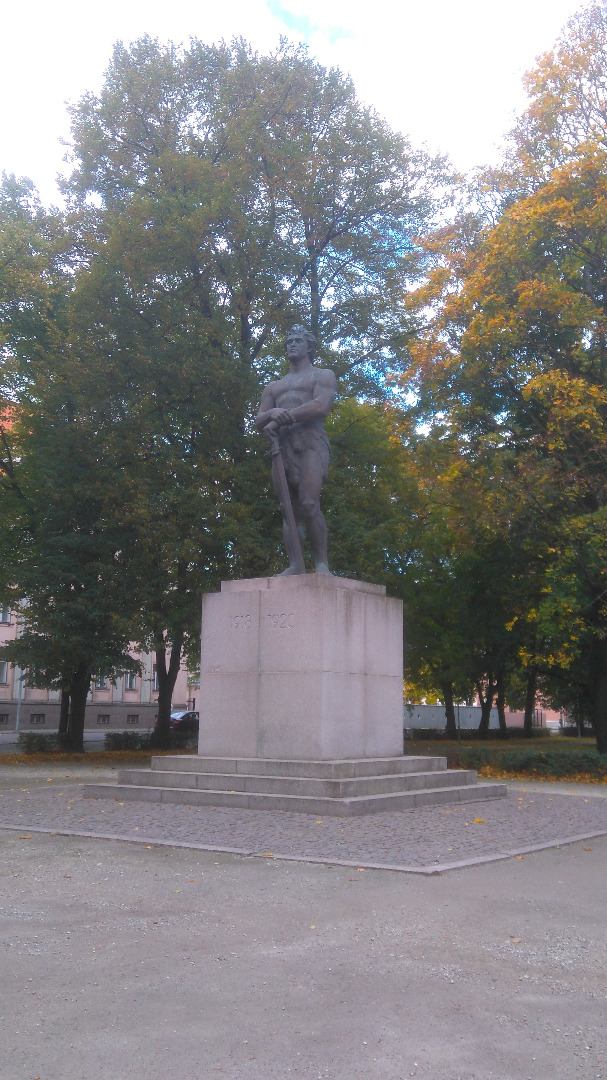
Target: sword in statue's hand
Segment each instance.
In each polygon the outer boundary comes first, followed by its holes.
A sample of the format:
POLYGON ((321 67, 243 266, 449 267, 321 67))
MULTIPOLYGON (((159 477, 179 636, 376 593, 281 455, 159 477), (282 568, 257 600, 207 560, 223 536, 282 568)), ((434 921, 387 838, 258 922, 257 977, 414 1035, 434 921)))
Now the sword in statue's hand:
POLYGON ((301 542, 295 519, 278 436, 279 428, 275 421, 271 421, 262 430, 268 440, 271 454, 276 464, 276 474, 280 500, 289 532, 292 561, 296 569, 297 574, 306 574, 305 566, 301 542))

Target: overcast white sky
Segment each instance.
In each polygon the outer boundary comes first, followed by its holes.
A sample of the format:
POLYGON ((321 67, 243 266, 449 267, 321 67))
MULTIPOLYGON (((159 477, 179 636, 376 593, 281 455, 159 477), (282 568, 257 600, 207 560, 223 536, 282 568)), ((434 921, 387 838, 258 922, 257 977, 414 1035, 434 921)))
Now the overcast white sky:
POLYGON ((5 8, 2 18, 2 62, 0 66, 0 169, 33 178, 46 202, 58 200, 54 181, 65 151, 58 140, 70 136, 65 101, 76 101, 85 90, 98 91, 115 40, 130 41, 145 33, 186 45, 191 36, 210 42, 242 35, 261 51, 274 49, 281 34, 309 44, 311 54, 327 66, 335 65, 352 74, 360 99, 374 106, 391 124, 431 150, 447 153, 458 168, 466 170, 495 160, 499 143, 524 101, 520 78, 540 53, 550 50, 567 19, 583 5, 583 0, 509 0, 508 5, 487 0, 376 0, 364 4, 356 0, 206 0, 110 0, 101 5, 88 5, 79 0, 32 0, 5 8))

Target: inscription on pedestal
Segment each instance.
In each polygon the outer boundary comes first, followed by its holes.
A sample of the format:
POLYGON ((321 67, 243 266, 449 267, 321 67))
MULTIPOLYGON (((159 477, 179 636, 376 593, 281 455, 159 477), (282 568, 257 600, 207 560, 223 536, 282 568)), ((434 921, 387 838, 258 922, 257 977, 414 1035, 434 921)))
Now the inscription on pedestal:
POLYGON ((232 616, 232 626, 236 629, 251 629, 252 625, 252 618, 251 614, 239 614, 232 616))
POLYGON ((273 628, 278 629, 287 629, 295 627, 295 615, 293 612, 287 613, 283 613, 279 614, 268 614, 267 617, 270 621, 273 628))

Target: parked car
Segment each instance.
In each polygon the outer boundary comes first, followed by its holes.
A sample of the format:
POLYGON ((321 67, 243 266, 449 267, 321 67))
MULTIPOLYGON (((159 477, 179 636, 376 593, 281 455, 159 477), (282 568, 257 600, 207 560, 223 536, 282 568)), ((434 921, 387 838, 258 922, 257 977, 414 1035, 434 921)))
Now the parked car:
POLYGON ((178 711, 171 714, 170 726, 172 730, 186 732, 197 735, 199 727, 199 711, 187 710, 185 711, 178 711))

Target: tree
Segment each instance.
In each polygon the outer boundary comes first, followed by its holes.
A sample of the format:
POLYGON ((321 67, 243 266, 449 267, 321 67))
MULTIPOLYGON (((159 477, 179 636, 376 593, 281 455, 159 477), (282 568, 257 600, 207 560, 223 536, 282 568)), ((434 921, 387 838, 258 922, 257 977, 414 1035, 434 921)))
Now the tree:
POLYGON ((5 458, 7 491, 12 469, 19 474, 12 494, 29 507, 18 528, 36 531, 19 564, 10 564, 11 586, 28 597, 34 649, 65 644, 65 663, 54 653, 43 668, 54 681, 73 669, 70 641, 48 620, 51 608, 69 624, 78 589, 93 602, 84 605, 99 631, 87 625, 85 637, 100 643, 83 665, 90 672, 120 660, 124 616, 137 643, 158 652, 159 739, 167 739, 172 688, 182 654, 196 654, 201 591, 236 573, 265 573, 279 564, 278 539, 269 543, 266 519, 275 513, 274 499, 263 501, 269 482, 262 441, 250 428, 261 385, 276 372, 287 326, 310 315, 346 390, 382 398, 386 371, 402 361, 415 321, 396 301, 424 269, 419 237, 429 228, 436 208, 436 182, 444 180, 443 164, 417 152, 358 102, 350 80, 311 61, 304 50, 282 46, 274 56, 259 57, 242 41, 216 47, 193 41, 185 51, 145 37, 128 48, 116 46, 100 96, 87 95, 73 109, 72 175, 66 183, 68 214, 44 214, 29 191, 6 201, 6 243, 24 254, 5 263, 4 396, 18 411, 18 455, 5 458), (45 461, 60 463, 52 514, 44 511, 50 481, 45 461), (47 572, 55 550, 64 575, 47 572), (111 598, 115 618, 107 621, 103 597, 111 598), (17 291, 27 297, 25 304, 11 301, 17 291))
POLYGON ((205 309, 224 356, 238 356, 245 381, 248 367, 258 361, 265 377, 268 345, 274 350, 291 321, 311 313, 312 328, 335 349, 340 373, 366 388, 378 386, 378 376, 403 356, 412 322, 396 299, 418 276, 424 259, 418 239, 426 232, 437 210, 437 185, 445 181, 444 164, 412 149, 370 110, 358 104, 352 82, 335 69, 328 71, 308 58, 305 49, 282 45, 276 54, 260 58, 243 41, 212 47, 195 40, 185 52, 144 37, 128 48, 116 45, 101 96, 86 95, 73 111, 73 154, 76 166, 66 188, 77 206, 92 197, 101 204, 95 223, 101 237, 120 222, 120 250, 154 246, 172 259, 170 267, 156 263, 157 276, 148 279, 149 288, 179 294, 185 308, 205 309))
POLYGON ((261 494, 269 478, 259 462, 264 441, 250 431, 261 384, 275 371, 285 328, 309 313, 346 385, 381 396, 383 373, 404 353, 412 320, 392 301, 420 271, 423 257, 416 237, 428 227, 434 211, 432 187, 443 166, 413 152, 372 113, 358 104, 351 81, 310 61, 304 50, 283 46, 274 57, 258 57, 242 42, 214 48, 195 41, 184 52, 144 37, 128 49, 117 45, 99 98, 88 94, 73 111, 73 174, 66 186, 76 225, 80 262, 73 293, 74 328, 95 380, 94 424, 105 432, 104 455, 113 465, 122 514, 130 529, 121 548, 138 595, 137 634, 141 644, 157 649, 159 684, 159 739, 167 737, 171 694, 183 649, 196 650, 201 592, 234 573, 263 573, 276 566, 278 549, 266 541, 261 494))
POLYGON ((437 269, 423 297, 434 301, 438 314, 416 349, 415 375, 420 395, 420 409, 430 421, 444 412, 472 456, 492 454, 506 483, 502 522, 510 522, 516 494, 520 503, 514 519, 529 520, 535 543, 530 551, 539 586, 518 619, 533 630, 533 641, 520 644, 519 657, 536 674, 558 672, 562 682, 582 680, 601 750, 607 752, 607 613, 604 575, 607 552, 604 542, 607 388, 605 384, 607 297, 606 165, 605 130, 585 121, 585 105, 598 117, 603 109, 604 83, 598 76, 607 43, 607 21, 598 7, 571 22, 567 41, 562 40, 557 54, 544 59, 528 83, 535 96, 515 134, 515 155, 509 160, 510 184, 496 223, 464 217, 443 234, 437 269))
POLYGON ((92 673, 110 675, 134 668, 134 662, 127 656, 128 632, 118 542, 108 520, 108 480, 99 436, 78 406, 79 366, 72 354, 69 309, 72 277, 67 236, 59 215, 45 213, 36 201, 30 185, 8 178, 0 190, 0 311, 3 350, 2 389, 4 416, 1 433, 0 484, 3 518, 2 592, 21 614, 23 634, 5 649, 4 656, 25 668, 28 684, 61 689, 71 702, 65 738, 71 749, 81 749, 85 704, 92 673))

